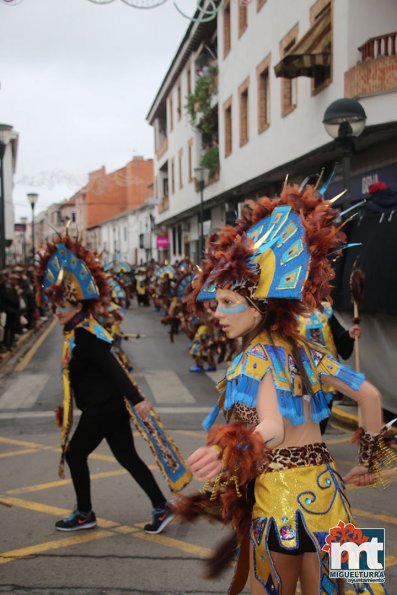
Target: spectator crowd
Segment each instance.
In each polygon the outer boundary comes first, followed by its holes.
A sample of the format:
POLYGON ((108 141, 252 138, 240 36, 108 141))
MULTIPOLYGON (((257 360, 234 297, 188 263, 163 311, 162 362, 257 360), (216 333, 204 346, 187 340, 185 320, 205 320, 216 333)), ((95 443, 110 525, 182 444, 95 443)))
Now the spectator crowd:
POLYGON ((0 272, 0 363, 6 353, 14 350, 21 335, 32 329, 36 328, 40 319, 46 319, 44 312, 37 307, 34 288, 34 269, 32 266, 28 267, 18 266, 8 267, 0 272))

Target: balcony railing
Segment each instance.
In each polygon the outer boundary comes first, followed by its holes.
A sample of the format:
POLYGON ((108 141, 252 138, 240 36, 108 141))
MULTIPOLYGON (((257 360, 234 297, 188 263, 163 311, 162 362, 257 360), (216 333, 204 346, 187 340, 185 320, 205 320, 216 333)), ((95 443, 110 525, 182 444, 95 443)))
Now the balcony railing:
POLYGON ((373 59, 388 56, 396 55, 396 44, 397 32, 387 34, 378 36, 370 39, 365 42, 362 46, 358 48, 361 54, 361 60, 364 61, 367 59, 373 59))

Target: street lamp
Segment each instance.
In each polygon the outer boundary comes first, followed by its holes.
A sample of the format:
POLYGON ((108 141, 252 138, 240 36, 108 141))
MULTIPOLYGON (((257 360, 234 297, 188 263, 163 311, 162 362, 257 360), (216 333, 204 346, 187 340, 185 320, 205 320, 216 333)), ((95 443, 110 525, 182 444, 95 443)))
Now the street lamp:
POLYGON ((197 176, 198 183, 200 194, 199 227, 200 225, 199 238, 198 261, 200 262, 203 254, 204 246, 204 213, 203 192, 205 185, 205 178, 208 172, 207 168, 201 167, 195 167, 194 170, 197 176))
POLYGON ((34 266, 35 262, 35 229, 34 212, 35 206, 37 202, 39 197, 37 193, 27 193, 27 198, 32 210, 32 263, 34 266))
POLYGON ((351 203, 350 172, 351 156, 354 146, 354 138, 356 138, 364 131, 366 119, 366 114, 363 108, 359 102, 353 99, 347 98, 342 98, 331 103, 325 111, 323 119, 323 123, 327 133, 341 145, 342 153, 343 184, 346 191, 344 203, 344 209, 349 208, 351 203))
POLYGON ((5 124, 0 124, 0 270, 5 269, 6 259, 6 255, 5 250, 6 246, 5 211, 4 181, 4 173, 3 160, 5 153, 6 147, 10 139, 10 134, 13 127, 5 124))

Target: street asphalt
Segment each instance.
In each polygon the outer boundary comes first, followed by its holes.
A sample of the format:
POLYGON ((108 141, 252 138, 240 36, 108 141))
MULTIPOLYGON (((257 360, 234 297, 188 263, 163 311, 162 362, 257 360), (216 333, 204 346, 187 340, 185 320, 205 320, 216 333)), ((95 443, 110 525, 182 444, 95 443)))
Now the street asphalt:
MULTIPOLYGON (((202 522, 192 525, 170 524, 162 535, 153 536, 146 535, 141 528, 150 518, 150 503, 130 476, 117 464, 106 444, 102 444, 90 458, 94 507, 99 521, 97 529, 71 533, 56 533, 53 522, 69 513, 74 506, 74 496, 68 472, 62 481, 57 476, 59 453, 59 430, 55 427, 53 409, 62 402, 60 370, 61 329, 50 322, 42 336, 36 338, 24 356, 14 358, 0 372, 0 558, 0 593, 42 595, 74 594, 81 595, 151 594, 156 595, 203 595, 227 593, 232 568, 220 580, 208 581, 203 576, 203 560, 226 532, 223 527, 202 522)), ((215 381, 224 374, 225 366, 214 373, 195 375, 189 372, 192 361, 188 353, 188 339, 179 334, 171 344, 166 328, 160 324, 160 313, 133 305, 127 314, 124 326, 125 333, 140 334, 142 338, 125 341, 125 348, 132 358, 137 380, 185 457, 202 444, 206 438, 200 422, 216 401, 215 381)), ((386 573, 390 594, 397 593, 397 543, 395 507, 396 484, 392 481, 386 490, 379 488, 349 489, 348 494, 358 527, 386 528, 386 573)), ((329 427, 325 438, 343 473, 353 465, 357 448, 350 443, 350 433, 334 420, 329 427)), ((138 451, 151 467, 165 492, 169 491, 143 440, 134 432, 138 451)), ((193 482, 183 491, 188 492, 200 488, 199 482, 193 482)))

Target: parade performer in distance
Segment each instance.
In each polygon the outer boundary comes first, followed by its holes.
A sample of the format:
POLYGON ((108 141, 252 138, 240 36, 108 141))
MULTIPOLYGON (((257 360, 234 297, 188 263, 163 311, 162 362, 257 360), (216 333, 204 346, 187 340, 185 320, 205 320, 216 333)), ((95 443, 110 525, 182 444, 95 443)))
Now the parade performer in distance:
MULTIPOLYGON (((208 576, 214 576, 239 548, 239 554, 230 594, 242 592, 249 574, 251 593, 295 595, 299 580, 303 595, 342 593, 339 581, 329 576, 325 537, 339 521, 352 522, 352 516, 343 481, 330 453, 321 438, 319 423, 330 414, 323 389, 324 382, 355 400, 361 410, 362 427, 356 437, 359 442, 359 462, 344 479, 363 486, 373 481, 373 471, 383 457, 381 400, 378 391, 359 374, 337 361, 326 348, 307 342, 298 334, 297 317, 309 308, 318 308, 323 299, 328 299, 333 272, 327 256, 345 242, 338 211, 310 187, 285 186, 280 198, 263 198, 251 203, 251 210, 238 221, 236 228, 226 227, 218 233, 216 241, 208 246, 192 297, 192 303, 216 299, 217 307, 215 314, 228 338, 243 337, 243 349, 228 368, 218 404, 205 423, 210 429, 206 445, 193 453, 187 461, 197 478, 206 481, 204 492, 181 498, 177 508, 179 517, 188 522, 202 516, 220 520, 234 529, 232 537, 221 545, 211 563, 208 576), (219 409, 225 413, 228 424, 212 427, 219 409)), ((384 592, 383 585, 370 583, 374 593, 384 592)))
POLYGON ((150 499, 153 510, 153 521, 145 525, 145 533, 160 533, 174 516, 166 499, 149 468, 136 452, 130 424, 130 415, 142 433, 151 434, 151 448, 172 489, 181 489, 190 479, 190 473, 186 470, 177 450, 169 440, 162 426, 154 419, 150 406, 124 368, 111 352, 112 340, 110 333, 103 328, 95 318, 95 306, 102 297, 108 295, 107 276, 88 250, 66 235, 48 243, 37 271, 36 284, 39 303, 48 300, 53 306, 57 317, 64 330, 62 362, 62 373, 64 392, 63 410, 59 412, 62 429, 61 458, 59 473, 63 477, 64 458, 69 465, 78 506, 69 517, 56 522, 56 529, 62 531, 74 531, 96 527, 96 517, 92 507, 89 469, 87 462, 88 457, 105 438, 116 459, 130 474, 150 499), (68 440, 73 420, 73 400, 82 413, 72 438, 68 440))
POLYGON ((197 319, 197 329, 195 333, 188 353, 193 357, 194 365, 188 370, 192 373, 199 373, 217 371, 212 348, 214 333, 214 328, 212 322, 212 314, 209 307, 205 311, 201 311, 197 319))

